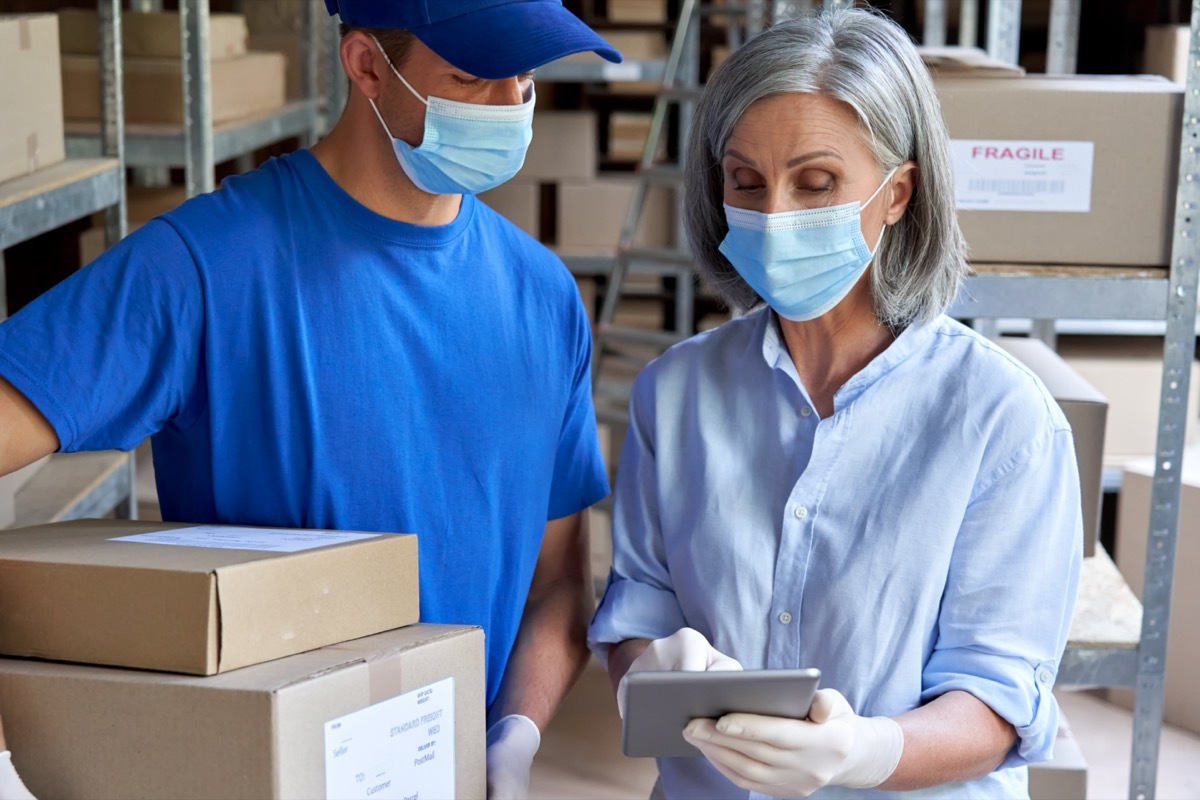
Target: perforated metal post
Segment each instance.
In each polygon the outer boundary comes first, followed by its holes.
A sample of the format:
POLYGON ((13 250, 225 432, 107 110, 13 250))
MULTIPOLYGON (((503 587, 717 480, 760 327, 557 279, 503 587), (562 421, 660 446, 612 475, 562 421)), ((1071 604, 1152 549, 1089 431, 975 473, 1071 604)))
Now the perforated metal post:
POLYGON ((209 0, 179 0, 181 38, 184 106, 183 115, 186 187, 188 196, 211 192, 215 186, 214 139, 211 94, 211 72, 209 60, 209 0))
POLYGON ((946 11, 946 0, 926 0, 924 7, 924 27, 922 44, 926 46, 938 47, 946 45, 947 22, 946 11))
POLYGON ((300 138, 301 147, 310 147, 316 143, 320 109, 319 66, 321 37, 319 36, 317 22, 319 15, 324 13, 323 2, 320 12, 316 7, 317 0, 305 0, 301 3, 300 38, 301 75, 300 73, 301 94, 310 104, 308 126, 300 138))
POLYGON ((1191 367, 1195 356, 1198 276, 1200 272, 1200 0, 1193 0, 1188 72, 1176 203, 1162 384, 1143 596, 1143 620, 1138 655, 1130 781, 1130 798, 1146 800, 1155 797, 1157 765, 1163 713, 1165 666, 1180 508, 1181 475, 1191 367))
POLYGON ((1021 0, 989 0, 988 15, 987 50, 992 57, 1013 64, 1019 63, 1019 42, 1021 22, 1021 0))
MULTIPOLYGON (((125 168, 125 152, 122 29, 122 13, 120 0, 98 0, 99 56, 101 119, 101 147, 103 156, 118 160, 118 173, 123 179, 125 168)), ((118 204, 105 209, 105 245, 110 248, 127 234, 127 215, 126 192, 121 190, 118 204)))
POLYGON ((1079 26, 1081 10, 1081 0, 1052 0, 1050 12, 1047 69, 1047 74, 1072 74, 1076 72, 1079 26))
POLYGON ((978 0, 961 0, 958 44, 964 47, 976 47, 978 40, 978 29, 979 11, 978 0))

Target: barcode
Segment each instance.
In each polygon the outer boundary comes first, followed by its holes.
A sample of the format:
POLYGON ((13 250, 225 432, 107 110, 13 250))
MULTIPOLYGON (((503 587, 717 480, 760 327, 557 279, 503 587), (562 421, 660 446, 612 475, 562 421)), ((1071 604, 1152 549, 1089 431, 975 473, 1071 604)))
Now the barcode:
POLYGON ((969 179, 969 191, 994 193, 1004 195, 1063 194, 1066 190, 1065 181, 1009 179, 1005 180, 987 179, 969 179))

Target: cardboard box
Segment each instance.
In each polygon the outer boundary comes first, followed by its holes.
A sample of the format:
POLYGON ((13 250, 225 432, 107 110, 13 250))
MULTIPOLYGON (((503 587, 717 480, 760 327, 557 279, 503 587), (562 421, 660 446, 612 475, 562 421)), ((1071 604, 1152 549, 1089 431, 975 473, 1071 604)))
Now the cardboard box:
POLYGON ((1186 83, 1189 49, 1190 27, 1185 25, 1153 25, 1146 27, 1143 71, 1148 74, 1163 76, 1176 83, 1186 83))
MULTIPOLYGON (((1167 651, 1165 670, 1165 694, 1164 719, 1168 723, 1200 735, 1200 694, 1195 690, 1194 677, 1200 670, 1200 631, 1194 621, 1200 614, 1200 583, 1193 578, 1200 569, 1200 459, 1184 456, 1182 466, 1182 482, 1167 651)), ((1116 563, 1135 595, 1142 599, 1154 461, 1144 460, 1128 465, 1124 471, 1117 514, 1116 563)), ((1110 700, 1132 709, 1132 692, 1128 690, 1109 690, 1110 700)))
POLYGON ((1105 431, 1108 406, 1105 397, 1047 345, 1036 339, 1003 337, 995 342, 1038 376, 1058 403, 1072 428, 1075 451, 1080 480, 1084 538, 1083 549, 1085 556, 1093 556, 1099 530, 1101 505, 1103 497, 1103 460, 1105 431))
MULTIPOLYGON (((180 19, 178 12, 146 12, 124 11, 121 18, 123 51, 126 57, 180 58, 182 53, 180 19)), ((99 36, 98 15, 95 9, 64 9, 59 11, 60 45, 62 54, 95 55, 99 53, 99 36)), ((213 60, 227 59, 246 53, 248 32, 245 17, 229 13, 210 13, 209 18, 209 53, 213 60)))
POLYGON ((0 476, 0 528, 5 528, 13 524, 15 517, 15 502, 16 494, 39 472, 49 457, 45 457, 15 472, 0 476))
POLYGON ((480 194, 477 198, 535 238, 540 238, 541 220, 541 183, 511 180, 494 189, 480 194))
MULTIPOLYGON (((639 160, 642 156, 649 136, 652 123, 652 114, 640 112, 615 112, 609 115, 607 157, 618 160, 639 160)), ((660 137, 657 156, 658 160, 665 160, 667 156, 665 137, 660 137)))
POLYGON ((1087 763, 1077 742, 1066 723, 1066 718, 1060 715, 1060 723, 1055 742, 1052 760, 1029 766, 1029 800, 1087 800, 1087 763))
MULTIPOLYGON (((286 65, 284 56, 278 53, 249 53, 238 57, 211 62, 212 110, 214 123, 219 124, 257 115, 285 105, 286 65)), ((182 61, 175 59, 126 58, 124 62, 125 110, 127 123, 160 124, 181 124, 183 119, 182 61)), ((62 56, 62 80, 65 114, 68 120, 93 121, 99 119, 98 60, 88 56, 62 56)))
POLYGON ((594 113, 581 111, 546 112, 539 111, 534 115, 532 140, 523 167, 517 177, 523 182, 554 181, 561 179, 589 179, 595 176, 598 149, 597 138, 597 120, 594 113))
MULTIPOLYGON (((615 249, 633 196, 636 181, 630 178, 599 178, 584 182, 564 182, 559 185, 557 216, 558 244, 562 247, 602 248, 615 249)), ((669 187, 653 186, 649 189, 636 239, 637 243, 648 246, 668 246, 673 243, 675 226, 673 192, 669 187)))
MULTIPOLYGON (((59 62, 57 17, 53 14, 33 15, 0 15, 0 182, 26 175, 64 160, 63 101, 59 62)), ((93 102, 99 104, 98 90, 93 102)))
POLYGON ((416 537, 403 535, 257 529, 101 520, 83 520, 0 532, 0 654, 210 675, 415 623, 419 617, 416 537), (140 535, 138 542, 115 539, 140 535))
POLYGON ((1039 76, 939 78, 935 82, 950 135, 960 221, 973 261, 1055 264, 1165 266, 1169 260, 1182 108, 1182 87, 1154 76, 1039 76))
POLYGON ((486 795, 484 637, 479 628, 415 625, 214 677, 202 678, 34 661, 0 660, 0 698, 6 737, 25 783, 39 797, 69 797, 77 800, 243 798, 451 797, 482 798, 486 795))
POLYGON ((956 77, 962 76, 983 77, 1022 76, 1026 72, 1022 67, 991 57, 984 50, 974 47, 950 46, 919 46, 918 52, 924 64, 935 76, 956 77))
POLYGON ((668 19, 666 0, 607 0, 607 13, 606 18, 611 22, 654 23, 667 23, 668 19))
MULTIPOLYGON (((1111 465, 1118 465, 1128 460, 1151 455, 1155 452, 1162 373, 1163 343, 1158 337, 1082 337, 1060 337, 1057 350, 1072 367, 1107 398, 1109 406, 1105 432, 1105 460, 1111 465)), ((1186 440, 1189 444, 1195 440, 1197 416, 1200 412, 1200 370, 1194 362, 1189 387, 1186 440)))

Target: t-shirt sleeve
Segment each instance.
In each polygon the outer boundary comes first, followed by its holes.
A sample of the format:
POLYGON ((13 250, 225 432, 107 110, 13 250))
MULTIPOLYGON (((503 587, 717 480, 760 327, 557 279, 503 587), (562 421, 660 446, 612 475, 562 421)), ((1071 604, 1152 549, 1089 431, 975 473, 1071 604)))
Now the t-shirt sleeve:
POLYGON ((938 623, 938 639, 923 673, 922 702, 957 689, 974 695, 1016 728, 1018 740, 1000 768, 1020 766, 1048 759, 1057 733, 1057 704, 1052 692, 1073 614, 1082 556, 1082 525, 1079 481, 1070 429, 1049 430, 1003 464, 978 486, 959 531, 938 623))
POLYGON ((204 321, 203 293, 195 261, 179 234, 167 221, 155 220, 139 229, 88 266, 34 301, 0 326, 0 374, 28 398, 56 429, 62 452, 132 448, 170 423, 185 423, 197 415, 193 398, 197 386, 204 321))
POLYGON ((592 396, 591 375, 592 341, 590 328, 580 297, 574 294, 575 307, 571 316, 573 349, 572 382, 557 448, 548 514, 548 519, 556 519, 572 515, 603 499, 609 491, 603 458, 600 451, 592 396))

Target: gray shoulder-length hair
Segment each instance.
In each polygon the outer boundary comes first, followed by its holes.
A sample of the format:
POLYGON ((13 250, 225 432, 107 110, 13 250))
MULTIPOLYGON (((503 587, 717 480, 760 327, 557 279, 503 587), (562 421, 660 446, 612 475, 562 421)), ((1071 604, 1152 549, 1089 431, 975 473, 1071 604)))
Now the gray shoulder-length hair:
POLYGON ((897 330, 916 322, 926 322, 945 311, 954 298, 966 269, 966 248, 957 221, 947 134, 930 76, 905 31, 880 14, 862 10, 838 10, 782 22, 758 34, 733 53, 712 78, 698 107, 690 135, 685 177, 684 220, 689 241, 701 273, 730 306, 747 310, 763 301, 717 249, 728 231, 723 205, 724 176, 721 164, 725 145, 742 114, 757 100, 785 93, 819 93, 846 103, 856 113, 882 175, 911 159, 918 167, 915 191, 902 218, 885 235, 871 275, 875 312, 883 323, 897 330))

